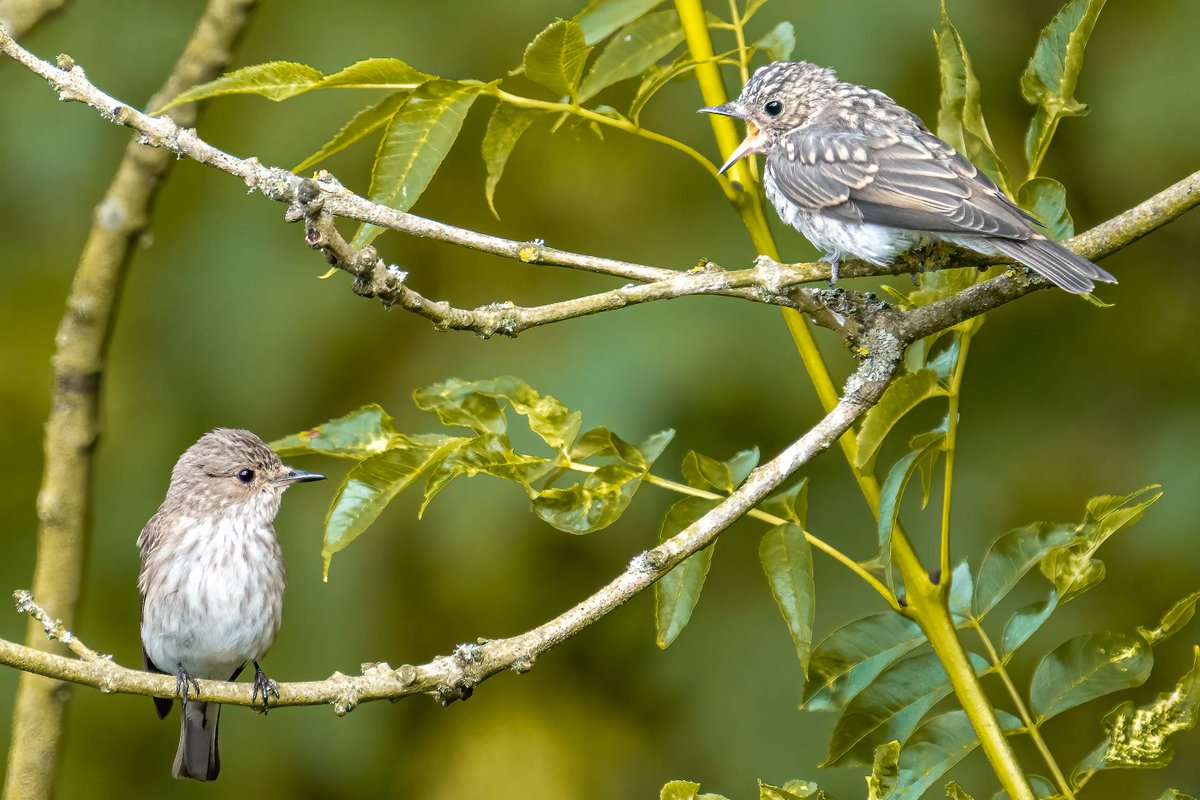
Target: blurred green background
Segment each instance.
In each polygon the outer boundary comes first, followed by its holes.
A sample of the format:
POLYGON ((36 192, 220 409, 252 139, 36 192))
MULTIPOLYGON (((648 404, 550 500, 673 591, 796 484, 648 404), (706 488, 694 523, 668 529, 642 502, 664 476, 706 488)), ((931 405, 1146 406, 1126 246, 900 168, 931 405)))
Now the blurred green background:
MULTIPOLYGON (((226 176, 184 161, 167 183, 149 239, 133 264, 110 351, 90 569, 77 631, 91 647, 138 665, 136 535, 162 498, 171 465, 183 449, 212 426, 245 426, 271 439, 379 401, 405 431, 432 431, 434 420, 411 406, 412 389, 448 377, 519 376, 631 440, 668 426, 679 432, 656 470, 672 478, 689 447, 722 458, 753 444, 771 456, 820 417, 818 406, 777 309, 715 297, 646 305, 490 341, 434 330, 425 320, 354 297, 344 274, 319 282, 324 266, 282 211, 226 176)), ((60 797, 134 796, 652 798, 667 779, 688 778, 735 798, 755 797, 754 780, 814 779, 844 799, 862 796, 862 769, 817 771, 834 718, 797 712, 803 678, 756 561, 760 526, 743 521, 724 537, 693 623, 667 652, 655 648, 649 593, 545 656, 528 676, 498 675, 466 703, 443 709, 424 699, 370 704, 339 720, 328 708, 284 710, 264 718, 236 708, 223 714, 223 775, 212 788, 169 779, 178 722, 158 722, 147 699, 76 690, 62 760, 60 797)), ((1172 601, 1198 586, 1200 379, 1194 324, 1200 293, 1200 217, 1193 214, 1104 262, 1122 281, 1101 294, 1116 307, 1103 311, 1058 292, 1044 292, 995 312, 973 345, 963 398, 955 502, 955 552, 977 563, 988 540, 1031 519, 1077 520, 1088 497, 1162 482, 1167 494, 1140 525, 1106 544, 1107 582, 1057 615, 1026 649, 1041 653, 1076 632, 1152 624, 1172 601)), ((319 577, 322 516, 345 464, 309 459, 297 465, 329 473, 335 480, 290 492, 277 523, 291 572, 285 625, 265 668, 282 682, 358 671, 360 661, 421 662, 475 637, 518 634, 592 593, 653 541, 670 496, 646 486, 622 521, 600 534, 577 539, 536 521, 516 487, 482 478, 455 482, 418 523, 416 496, 401 496, 366 536, 335 558, 327 585, 319 577)), ((4 417, 0 588, 29 585, 52 343, 66 291, 95 206, 129 137, 85 107, 60 105, 40 79, 0 62, 0 232, 0 404, 4 417)), ((478 146, 490 104, 482 99, 416 212, 462 226, 655 265, 687 268, 703 256, 736 268, 755 256, 743 230, 710 178, 682 155, 612 131, 601 140, 535 128, 518 146, 496 197, 503 222, 487 212, 478 146)), ((1105 220, 1200 166, 1200 68, 1194 59, 1200 4, 1186 0, 1109 3, 1092 38, 1077 95, 1093 113, 1064 122, 1042 173, 1064 181, 1079 230, 1105 220)), ((446 77, 492 79, 518 64, 526 41, 555 17, 575 14, 574 2, 293 2, 263 3, 234 65, 297 59, 328 71, 369 56, 394 56, 446 77)), ((797 56, 837 67, 843 78, 881 88, 931 122, 937 115, 936 2, 775 0, 753 22, 753 36, 788 18, 798 29, 797 56)), ((162 81, 202 9, 199 1, 79 0, 24 41, 46 59, 67 51, 113 96, 140 105, 162 81)), ((466 305, 505 299, 530 305, 615 285, 610 281, 387 234, 376 242, 424 294, 466 305)), ((1001 153, 1017 165, 1028 114, 1016 81, 1057 1, 956 2, 950 6, 983 84, 985 112, 1001 153)), ((270 164, 293 165, 317 148, 368 97, 330 92, 275 105, 254 97, 214 101, 198 128, 211 143, 270 164)), ((875 530, 839 453, 826 454, 809 468, 811 529, 859 557, 870 555, 875 530)), ((1200 734, 1178 736, 1179 758, 1162 773, 1102 773, 1086 790, 1091 798, 1153 797, 1166 785, 1200 792, 1200 734)), ((644 113, 642 122, 717 156, 694 82, 672 83, 644 113)), ((819 635, 881 604, 828 559, 817 561, 819 635)), ((1066 766, 1098 742, 1111 697, 1056 718, 1046 730, 1066 766)), ((1128 695, 1143 702, 1186 671, 1196 626, 1162 647, 1150 684, 1128 695)), ((327 165, 348 185, 364 192, 371 145, 362 145, 327 165)), ((951 774, 977 797, 989 796, 996 782, 977 753, 951 774)), ((799 234, 775 226, 787 259, 816 256, 799 234)), ((0 721, 9 718, 18 675, 0 669, 0 721)), ((20 640, 26 620, 0 608, 0 636, 20 640)), ((840 375, 850 366, 839 341, 817 334, 840 375)), ((928 545, 934 512, 905 518, 928 545)), ((635 87, 625 83, 602 98, 620 107, 635 87)), ((1019 742, 1026 764, 1042 773, 1035 753, 1019 742)), ((1027 655, 1015 668, 1023 685, 1033 664, 1027 655)))

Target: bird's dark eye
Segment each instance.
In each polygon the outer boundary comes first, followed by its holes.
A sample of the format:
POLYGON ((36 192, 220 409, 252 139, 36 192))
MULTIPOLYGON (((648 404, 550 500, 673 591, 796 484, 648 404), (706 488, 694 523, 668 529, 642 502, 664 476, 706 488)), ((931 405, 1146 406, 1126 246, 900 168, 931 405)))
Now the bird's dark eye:
POLYGON ((253 470, 249 469, 243 469, 238 472, 236 476, 239 481, 245 484, 249 484, 254 480, 255 474, 253 470))
POLYGON ((783 111, 783 106, 781 102, 777 100, 773 100, 766 103, 763 110, 771 117, 776 117, 783 111))

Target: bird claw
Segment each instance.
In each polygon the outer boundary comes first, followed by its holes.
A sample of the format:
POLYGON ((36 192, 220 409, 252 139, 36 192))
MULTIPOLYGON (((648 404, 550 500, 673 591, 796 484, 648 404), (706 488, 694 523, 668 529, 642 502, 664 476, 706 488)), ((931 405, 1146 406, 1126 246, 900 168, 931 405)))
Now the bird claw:
POLYGON ((278 700, 279 694, 276 682, 266 677, 257 662, 254 662, 255 670, 255 677, 253 682, 252 707, 254 707, 255 702, 260 696, 262 701, 261 711, 264 715, 268 713, 269 709, 269 696, 273 696, 278 700))
POLYGON ((829 284, 831 288, 836 288, 839 276, 840 256, 836 253, 829 253, 822 259, 829 264, 831 271, 829 284))
POLYGON ((189 688, 193 688, 196 695, 200 695, 200 687, 198 681, 194 678, 180 665, 176 674, 176 686, 175 693, 177 697, 180 697, 182 704, 185 708, 190 698, 189 688))

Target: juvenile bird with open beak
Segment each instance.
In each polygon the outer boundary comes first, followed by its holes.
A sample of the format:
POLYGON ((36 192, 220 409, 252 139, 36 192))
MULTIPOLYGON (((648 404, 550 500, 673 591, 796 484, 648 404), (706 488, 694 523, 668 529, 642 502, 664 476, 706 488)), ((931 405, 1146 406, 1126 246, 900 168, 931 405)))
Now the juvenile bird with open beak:
MULTIPOLYGON (((294 483, 321 480, 323 476, 290 468, 258 437, 247 430, 217 429, 205 435, 181 455, 174 468, 165 500, 137 538, 140 551, 141 639, 146 670, 175 675, 182 708, 180 739, 173 769, 174 778, 216 779, 220 767, 217 733, 220 706, 190 696, 201 692, 197 679, 234 680, 249 662, 255 667, 254 692, 265 712, 275 685, 266 678, 258 663, 274 642, 280 626, 286 571, 273 524, 284 490, 294 483)), ((170 699, 154 698, 160 719, 165 717, 174 703, 170 699)))
POLYGON ((1003 256, 1029 267, 1069 293, 1090 294, 1096 281, 1116 283, 1114 276, 1039 232, 1040 223, 1013 203, 976 166, 926 128, 919 118, 883 93, 839 80, 834 71, 806 62, 776 61, 757 70, 734 101, 699 111, 745 119, 749 133, 721 169, 722 173, 746 155, 765 154, 764 189, 782 219, 825 252, 836 284, 840 257, 848 256, 882 266, 926 240, 944 240, 985 255, 1003 256))

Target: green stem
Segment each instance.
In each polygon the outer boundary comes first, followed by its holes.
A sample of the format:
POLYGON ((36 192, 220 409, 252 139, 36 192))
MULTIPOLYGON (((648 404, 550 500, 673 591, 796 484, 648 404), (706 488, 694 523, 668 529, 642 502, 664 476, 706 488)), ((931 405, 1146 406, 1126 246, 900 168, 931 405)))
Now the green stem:
POLYGON ((644 128, 623 117, 616 117, 603 114, 576 104, 539 100, 509 93, 490 83, 482 89, 481 93, 493 96, 499 100, 519 107, 544 110, 552 112, 566 113, 640 137, 672 148, 688 156, 698 163, 711 175, 716 178, 729 199, 735 202, 737 194, 729 182, 719 175, 717 165, 695 149, 670 137, 644 128))
MULTIPOLYGON (((909 595, 908 613, 922 628, 951 679, 951 684, 981 742, 983 750, 1011 800, 1034 800, 1034 795, 958 639, 946 604, 951 580, 948 569, 937 586, 931 583, 903 529, 898 524, 893 531, 892 553, 909 595)), ((719 67, 712 59, 714 54, 702 0, 675 0, 691 57, 699 63, 695 72, 705 106, 722 105, 727 99, 719 67)), ((731 167, 733 178, 744 190, 734 203, 759 253, 780 260, 763 211, 762 194, 757 180, 744 159, 731 167)), ((821 403, 827 412, 838 403, 838 393, 805 319, 795 309, 784 309, 784 318, 821 403)), ((873 473, 856 468, 857 441, 851 430, 839 438, 839 445, 874 516, 878 517, 881 486, 873 473)), ((723 159, 739 145, 739 136, 731 118, 710 114, 710 121, 723 159)))
MULTIPOLYGON (((900 610, 899 603, 892 592, 877 578, 850 557, 831 545, 807 531, 803 530, 806 540, 812 545, 848 568, 877 591, 894 610, 900 610)), ((726 496, 647 473, 642 479, 647 483, 681 494, 709 500, 724 500, 726 496)), ((774 526, 789 524, 788 520, 754 508, 747 512, 747 516, 755 518, 774 526)), ((569 469, 584 473, 592 473, 597 471, 598 467, 568 460, 565 466, 569 469)))
POLYGON ((928 637, 933 650, 947 673, 955 693, 979 739, 982 748, 1002 786, 1013 800, 1035 800, 1035 796, 995 714, 994 709, 973 669, 959 640, 947 604, 948 582, 935 586, 926 579, 913 585, 907 584, 911 615, 921 626, 928 637))
POLYGON ((956 447, 956 433, 958 425, 960 395, 969 347, 972 335, 964 332, 959 334, 959 351, 951 381, 945 447, 945 472, 941 527, 940 569, 942 577, 951 575, 950 558, 950 517, 953 475, 956 447))
POLYGON ((972 619, 970 624, 978 635, 987 653, 989 659, 1009 694, 1028 733, 1052 774, 1058 789, 1067 800, 1075 800, 1075 796, 1069 784, 1049 749, 1020 694, 1007 671, 1004 658, 1000 656, 993 643, 982 626, 979 620, 972 619))

